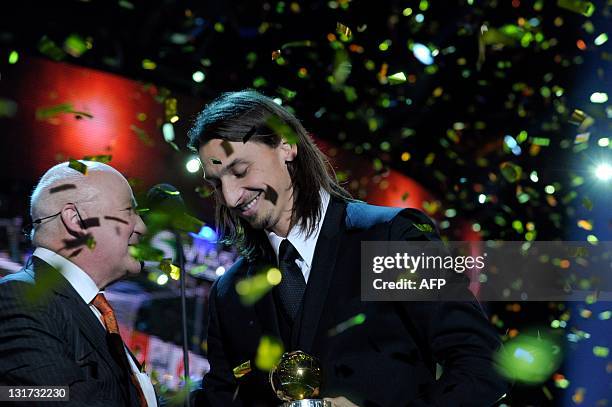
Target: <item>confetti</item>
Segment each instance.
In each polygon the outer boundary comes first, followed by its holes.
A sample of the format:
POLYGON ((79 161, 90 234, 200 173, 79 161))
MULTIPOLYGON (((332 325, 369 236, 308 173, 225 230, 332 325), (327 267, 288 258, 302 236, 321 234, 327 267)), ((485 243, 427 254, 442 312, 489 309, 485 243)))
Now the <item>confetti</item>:
POLYGON ((233 374, 236 379, 238 379, 244 376, 252 371, 251 367, 251 363, 250 361, 246 361, 233 368, 233 374))
POLYGON ((352 328, 352 327, 360 325, 364 323, 366 319, 366 314, 360 313, 339 324, 332 328, 328 332, 328 336, 334 336, 342 333, 348 329, 352 328))
POLYGON ((69 167, 77 171, 78 171, 84 175, 87 175, 88 171, 88 168, 86 164, 74 159, 70 159, 69 162, 69 167))
POLYGON ((522 175, 522 168, 518 165, 508 161, 500 164, 500 169, 503 176, 509 183, 514 183, 520 180, 522 175))
POLYGON ((352 36, 352 30, 347 26, 339 22, 336 25, 336 32, 342 36, 346 40, 350 39, 352 36))
POLYGON ((557 5, 561 8, 580 14, 586 17, 590 17, 595 10, 595 6, 591 2, 582 0, 557 0, 557 5))
POLYGON ((262 336, 258 346, 255 358, 255 364, 258 369, 264 371, 270 371, 278 364, 284 351, 283 343, 277 338, 270 336, 262 336))
POLYGON ((241 280, 237 283, 235 288, 240 297, 240 301, 245 305, 253 305, 265 295, 275 286, 279 284, 282 278, 282 274, 278 268, 272 267, 257 273, 252 277, 241 280))
POLYGON ((87 161, 91 161, 103 163, 107 163, 111 162, 112 156, 110 155, 95 155, 93 156, 85 156, 84 155, 83 160, 87 161))

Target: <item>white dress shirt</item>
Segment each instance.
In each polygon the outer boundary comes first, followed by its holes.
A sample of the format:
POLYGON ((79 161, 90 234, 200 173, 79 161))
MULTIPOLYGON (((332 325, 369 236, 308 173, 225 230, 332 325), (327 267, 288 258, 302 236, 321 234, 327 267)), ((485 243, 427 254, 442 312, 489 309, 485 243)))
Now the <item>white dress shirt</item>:
MULTIPOLYGON (((33 255, 41 259, 59 271, 66 279, 80 296, 100 322, 104 326, 101 313, 92 303, 95 296, 99 293, 105 293, 100 291, 91 277, 79 267, 64 257, 46 248, 39 247, 34 250, 33 255)), ((148 406, 157 407, 157 400, 153 386, 148 375, 140 372, 130 354, 126 348, 126 355, 132 370, 138 380, 147 401, 148 406)))
MULTIPOLYGON (((321 217, 319 221, 315 226, 314 232, 307 238, 304 232, 297 226, 292 227, 288 234, 287 238, 291 244, 295 247, 301 258, 296 260, 296 264, 298 265, 304 276, 306 283, 308 282, 317 241, 325 216, 331 195, 322 189, 320 192, 321 200, 321 217)), ((282 242, 285 238, 278 235, 271 231, 266 231, 271 245, 275 253, 278 265, 279 248, 282 242)))

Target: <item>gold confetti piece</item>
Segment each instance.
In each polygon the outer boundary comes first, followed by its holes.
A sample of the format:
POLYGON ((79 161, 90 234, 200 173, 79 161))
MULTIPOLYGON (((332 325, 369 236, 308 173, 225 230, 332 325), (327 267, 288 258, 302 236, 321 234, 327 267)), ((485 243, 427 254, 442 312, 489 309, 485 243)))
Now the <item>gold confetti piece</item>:
POLYGON ((87 165, 83 163, 80 161, 74 159, 70 159, 69 162, 69 167, 78 171, 84 175, 87 175, 88 169, 87 165))
POLYGON ((586 143, 588 142, 590 137, 590 133, 588 132, 584 133, 578 134, 575 136, 574 144, 581 144, 586 143))
POLYGON ((339 334, 355 326, 360 325, 364 323, 366 319, 366 314, 360 313, 356 315, 330 329, 328 332, 328 336, 334 336, 339 334))
POLYGON ((238 379, 244 376, 252 371, 251 365, 251 361, 250 360, 244 362, 237 366, 233 368, 233 374, 236 379, 238 379))
POLYGON ((107 163, 111 161, 112 157, 111 155, 95 155, 93 156, 85 156, 84 155, 83 160, 88 161, 93 161, 103 163, 107 163))
POLYGON ((590 232, 593 228, 592 222, 585 220, 579 220, 577 223, 578 227, 579 227, 590 232))
POLYGON ((583 111, 578 109, 574 109, 569 120, 568 120, 570 124, 578 125, 578 131, 582 133, 588 128, 594 124, 595 120, 590 116, 583 111))
POLYGON ((245 305, 253 305, 271 290, 274 286, 279 284, 282 278, 282 274, 278 268, 273 267, 256 274, 252 277, 241 280, 236 284, 235 288, 240 297, 240 301, 245 305))
POLYGON ((352 36, 352 30, 347 26, 339 22, 337 22, 336 27, 336 32, 342 36, 347 40, 351 38, 352 36))
POLYGON ((522 173, 522 168, 516 164, 509 162, 504 162, 500 164, 500 169, 502 174, 507 181, 512 183, 516 182, 521 179, 522 173))
POLYGON ((280 49, 272 51, 271 56, 272 61, 276 61, 282 54, 280 49))
POLYGON ((180 275, 180 268, 175 265, 172 263, 172 259, 168 258, 164 258, 159 264, 159 269, 170 276, 173 280, 178 280, 180 275))
POLYGON ((283 343, 277 338, 270 336, 262 336, 259 344, 255 358, 255 364, 257 368, 263 371, 270 371, 278 364, 284 351, 283 343))
POLYGON ((581 14, 586 17, 590 17, 593 13, 596 7, 591 2, 582 0, 557 0, 557 6, 576 13, 581 14))
POLYGON ((389 84, 394 85, 405 83, 407 79, 405 73, 403 72, 399 72, 388 76, 389 84))

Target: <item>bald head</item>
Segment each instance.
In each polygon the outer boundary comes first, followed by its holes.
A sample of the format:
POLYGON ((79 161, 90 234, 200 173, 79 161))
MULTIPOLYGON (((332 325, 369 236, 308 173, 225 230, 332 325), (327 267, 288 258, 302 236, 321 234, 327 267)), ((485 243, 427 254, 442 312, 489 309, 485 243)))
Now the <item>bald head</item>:
MULTIPOLYGON (((119 172, 107 164, 91 161, 80 161, 87 166, 87 176, 80 172, 70 167, 68 161, 58 164, 48 170, 42 177, 32 193, 30 203, 30 215, 33 220, 53 215, 59 212, 65 204, 70 202, 75 203, 94 201, 104 189, 104 185, 109 179, 118 177, 125 180, 119 172)), ((36 226, 32 232, 32 240, 36 246, 47 232, 53 233, 55 228, 49 227, 44 223, 36 226)))

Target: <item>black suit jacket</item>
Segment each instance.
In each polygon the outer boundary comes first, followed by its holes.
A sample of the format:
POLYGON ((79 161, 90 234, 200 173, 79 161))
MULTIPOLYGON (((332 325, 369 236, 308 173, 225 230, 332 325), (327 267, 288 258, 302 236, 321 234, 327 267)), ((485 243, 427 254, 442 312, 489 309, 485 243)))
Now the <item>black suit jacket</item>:
MULTIPOLYGON (((288 347, 302 350, 319 358, 323 374, 322 397, 344 396, 360 406, 483 406, 495 404, 507 390, 507 384, 494 372, 492 354, 500 345, 499 339, 476 301, 454 302, 361 302, 360 297, 360 248, 363 241, 440 240, 435 232, 424 232, 414 224, 434 224, 417 210, 371 206, 360 202, 347 203, 331 199, 318 239, 302 308, 301 329, 292 339, 288 347), (330 329, 360 313, 366 314, 365 322, 336 335, 329 335, 330 329), (443 367, 443 375, 436 381, 436 362, 443 367)), ((251 261, 240 260, 215 282, 210 294, 209 307, 208 355, 212 370, 203 378, 203 390, 196 399, 203 405, 219 406, 240 405, 279 405, 268 384, 268 374, 255 370, 236 381, 231 370, 245 361, 254 360, 261 335, 280 335, 272 293, 268 294, 251 307, 241 305, 235 286, 236 282, 255 273, 268 264, 274 264, 274 256, 270 248, 270 254, 251 261)))
POLYGON ((105 330, 88 306, 65 278, 55 269, 37 257, 32 257, 25 268, 19 272, 0 279, 0 385, 25 386, 69 386, 69 402, 44 402, 44 406, 139 406, 136 391, 125 371, 111 355, 105 330))

